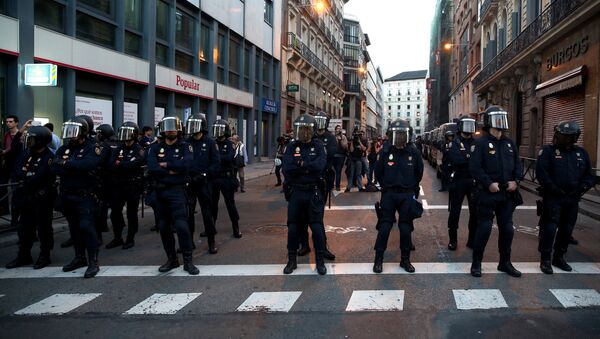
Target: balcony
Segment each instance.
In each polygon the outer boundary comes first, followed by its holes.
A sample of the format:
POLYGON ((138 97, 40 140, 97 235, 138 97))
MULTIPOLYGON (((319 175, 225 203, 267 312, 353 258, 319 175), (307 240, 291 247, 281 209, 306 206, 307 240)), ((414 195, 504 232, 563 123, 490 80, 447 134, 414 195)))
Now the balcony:
POLYGON ((481 6, 480 10, 479 23, 484 22, 487 18, 492 16, 497 10, 498 6, 498 0, 485 0, 481 6))
POLYGON ((316 69, 322 73, 327 79, 340 88, 343 88, 343 81, 334 73, 311 51, 309 47, 304 44, 293 32, 288 32, 286 36, 286 41, 284 45, 288 48, 292 49, 297 52, 300 56, 316 69))
POLYGON ((360 93, 361 91, 361 86, 357 84, 346 84, 345 86, 345 90, 346 92, 355 93, 360 93))
POLYGON ((355 44, 360 44, 360 40, 358 36, 344 35, 344 42, 355 44))
MULTIPOLYGON (((298 10, 303 10, 309 18, 313 21, 315 27, 318 27, 321 32, 322 36, 328 40, 332 47, 334 47, 339 43, 335 40, 335 36, 333 34, 327 35, 326 29, 327 29, 324 23, 321 19, 318 12, 310 6, 310 0, 294 0, 290 2, 292 2, 299 6, 303 6, 298 10)), ((343 26, 342 23, 341 13, 339 13, 339 18, 338 13, 334 8, 332 8, 330 3, 328 2, 326 6, 336 18, 340 19, 339 20, 340 25, 343 26)), ((340 47, 334 48, 341 57, 343 54, 343 50, 340 47)))
POLYGON ((346 67, 355 68, 359 68, 360 66, 360 64, 359 60, 353 58, 347 57, 345 57, 344 60, 344 66, 346 67))
POLYGON ((555 27, 588 0, 556 0, 526 28, 503 50, 491 60, 473 80, 474 85, 477 90, 498 72, 506 66, 511 64, 518 56, 536 50, 531 47, 549 31, 555 27))

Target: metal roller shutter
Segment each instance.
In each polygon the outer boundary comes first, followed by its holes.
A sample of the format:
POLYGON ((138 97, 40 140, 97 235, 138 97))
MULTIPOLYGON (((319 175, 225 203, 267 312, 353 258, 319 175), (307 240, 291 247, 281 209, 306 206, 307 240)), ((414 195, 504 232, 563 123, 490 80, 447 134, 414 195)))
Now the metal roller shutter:
POLYGON ((583 131, 584 123, 585 97, 584 87, 580 87, 557 93, 544 98, 544 116, 543 137, 544 145, 552 142, 554 131, 554 126, 564 120, 575 120, 580 124, 582 131, 581 135, 578 141, 579 145, 583 146, 584 135, 583 131))

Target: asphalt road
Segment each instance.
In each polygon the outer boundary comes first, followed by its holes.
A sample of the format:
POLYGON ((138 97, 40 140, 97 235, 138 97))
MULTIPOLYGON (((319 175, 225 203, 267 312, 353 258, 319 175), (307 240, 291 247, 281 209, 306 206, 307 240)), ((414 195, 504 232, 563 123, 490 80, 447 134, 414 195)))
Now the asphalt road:
MULTIPOLYGON (((525 205, 515 212, 515 235, 512 254, 513 262, 526 273, 521 279, 512 278, 495 270, 497 259, 497 231, 493 232, 484 259, 484 277, 477 279, 467 274, 472 252, 465 247, 467 211, 463 211, 458 251, 447 251, 447 193, 438 193, 439 182, 427 166, 421 198, 429 208, 415 224, 413 239, 417 250, 411 255, 418 272, 408 275, 397 267, 400 258, 398 232, 393 230, 386 254, 384 275, 370 273, 375 237, 375 211, 366 208, 379 198, 379 193, 352 192, 337 194, 325 216, 330 249, 337 255, 336 261, 328 264, 329 275, 317 276, 312 265, 304 265, 290 277, 280 274, 286 261, 286 205, 273 175, 248 182, 246 193, 236 195, 241 221, 242 239, 235 239, 222 201, 217 235, 218 255, 206 253, 206 242, 196 236, 195 262, 200 268, 201 276, 189 277, 177 270, 169 274, 156 274, 156 267, 166 260, 158 234, 148 231, 153 223, 152 211, 147 208, 134 249, 100 250, 101 273, 96 279, 83 280, 81 271, 62 275, 59 268, 72 258, 72 249, 55 249, 52 255, 53 267, 34 272, 31 268, 6 271, 0 268, 0 338, 74 338, 225 337, 330 338, 399 337, 546 337, 551 338, 600 337, 600 226, 593 220, 580 215, 575 234, 581 245, 571 247, 567 259, 577 268, 575 273, 544 275, 536 268, 538 263, 535 196, 523 191, 525 205)), ((16 245, 0 249, 1 263, 9 262, 16 252, 16 245)), ((310 257, 300 258, 300 264, 311 264, 315 260, 312 252, 310 257)), ((57 245, 68 236, 64 231, 56 234, 57 245)), ((202 225, 201 216, 197 214, 197 225, 202 225)), ((107 232, 105 242, 112 237, 107 232)))

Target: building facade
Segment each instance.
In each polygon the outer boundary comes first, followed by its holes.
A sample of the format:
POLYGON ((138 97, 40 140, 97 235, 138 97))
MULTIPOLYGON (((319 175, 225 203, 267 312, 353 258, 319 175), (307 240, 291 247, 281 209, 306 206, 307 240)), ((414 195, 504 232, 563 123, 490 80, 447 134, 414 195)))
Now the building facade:
POLYGON ((392 121, 399 118, 408 120, 413 128, 415 135, 419 135, 426 131, 428 124, 427 107, 428 97, 428 93, 426 89, 427 70, 420 70, 416 71, 403 72, 385 80, 384 87, 385 101, 384 105, 387 113, 387 120, 386 127, 392 121))
POLYGON ((382 78, 379 70, 372 61, 368 61, 366 69, 366 85, 365 89, 366 103, 366 112, 365 110, 366 119, 365 123, 367 135, 371 138, 376 137, 381 134, 381 118, 383 111, 383 102, 379 100, 383 98, 382 78))
POLYGON ((582 125, 582 134, 578 142, 591 154, 592 166, 598 168, 600 164, 599 134, 600 54, 600 2, 591 0, 486 0, 480 2, 478 20, 481 28, 483 68, 473 81, 473 85, 478 95, 479 106, 501 105, 509 111, 510 134, 519 147, 520 155, 529 158, 535 158, 539 149, 552 141, 553 128, 560 120, 571 119, 577 120, 582 125))
POLYGON ((429 100, 427 106, 428 121, 427 130, 430 130, 440 125, 449 121, 449 101, 451 88, 450 69, 451 53, 447 53, 444 49, 444 46, 453 39, 453 2, 450 0, 437 0, 435 11, 432 23, 430 43, 430 49, 429 72, 427 80, 427 88, 429 100))
POLYGON ((367 100, 366 88, 367 84, 367 65, 370 61, 370 57, 367 50, 369 43, 368 36, 363 33, 360 23, 355 16, 346 16, 343 21, 344 29, 344 77, 345 93, 342 118, 343 124, 343 128, 350 133, 356 128, 366 130, 367 126, 366 100, 367 100))
POLYGON ((449 106, 449 119, 452 120, 463 115, 469 115, 473 117, 477 117, 477 113, 483 109, 478 106, 477 96, 472 85, 472 81, 481 69, 481 31, 478 20, 478 10, 477 1, 469 0, 453 0, 453 38, 448 44, 444 46, 445 53, 451 53, 451 88, 449 106))
POLYGON ((312 113, 319 111, 324 111, 337 120, 341 117, 344 94, 343 73, 343 8, 344 0, 328 0, 320 2, 321 6, 308 0, 289 0, 276 2, 283 2, 283 19, 282 72, 281 91, 282 119, 280 123, 282 129, 287 130, 291 128, 293 120, 301 114, 312 113))
POLYGON ((90 114, 97 124, 106 123, 118 126, 124 121, 135 121, 141 126, 153 126, 165 115, 178 115, 181 119, 198 112, 206 113, 209 123, 220 117, 230 120, 232 128, 249 145, 251 162, 262 156, 272 156, 280 119, 281 2, 269 0, 104 0, 100 1, 84 0, 1 0, 0 5, 0 113, 4 116, 15 113, 23 121, 32 117, 43 122, 49 121, 57 125, 76 114, 90 114), (24 64, 50 63, 58 66, 56 86, 38 87, 24 85, 24 64))

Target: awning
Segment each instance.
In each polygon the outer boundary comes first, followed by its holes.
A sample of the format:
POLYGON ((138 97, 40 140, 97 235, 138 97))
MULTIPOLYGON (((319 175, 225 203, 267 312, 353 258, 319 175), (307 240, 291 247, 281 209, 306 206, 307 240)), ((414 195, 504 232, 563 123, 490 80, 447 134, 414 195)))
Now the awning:
POLYGON ((586 72, 586 66, 584 65, 554 78, 536 86, 536 95, 539 97, 543 97, 571 88, 578 86, 583 84, 583 78, 586 72))

